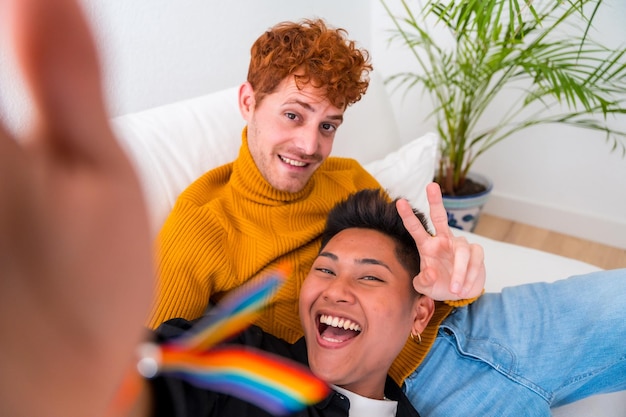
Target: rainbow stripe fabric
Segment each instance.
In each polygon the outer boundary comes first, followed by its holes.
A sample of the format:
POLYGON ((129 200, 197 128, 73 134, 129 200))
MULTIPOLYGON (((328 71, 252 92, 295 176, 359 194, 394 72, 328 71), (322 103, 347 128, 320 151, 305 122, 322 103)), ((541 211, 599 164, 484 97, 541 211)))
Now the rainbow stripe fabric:
POLYGON ((196 323, 193 329, 181 337, 160 346, 153 345, 143 352, 150 352, 139 362, 149 362, 155 367, 148 373, 140 371, 146 378, 155 374, 165 374, 181 378, 198 387, 235 396, 251 403, 275 415, 282 415, 295 412, 320 401, 331 391, 328 385, 313 375, 307 367, 293 361, 253 348, 240 345, 216 345, 249 326, 274 293, 286 279, 288 269, 283 266, 274 273, 257 279, 226 296, 207 316, 196 323))
POLYGON ((258 315, 260 311, 269 301, 274 293, 284 282, 288 273, 288 268, 282 264, 275 273, 260 277, 233 291, 223 298, 204 318, 200 320, 188 334, 176 340, 175 343, 184 345, 187 349, 198 350, 205 350, 224 340, 235 335, 250 325, 258 315))
POLYGON ((244 346, 230 346, 226 347, 217 347, 198 354, 191 353, 173 348, 162 349, 162 372, 178 376, 199 387, 232 395, 256 405, 275 415, 282 415, 295 412, 326 397, 330 389, 325 383, 313 376, 307 368, 297 363, 244 346))

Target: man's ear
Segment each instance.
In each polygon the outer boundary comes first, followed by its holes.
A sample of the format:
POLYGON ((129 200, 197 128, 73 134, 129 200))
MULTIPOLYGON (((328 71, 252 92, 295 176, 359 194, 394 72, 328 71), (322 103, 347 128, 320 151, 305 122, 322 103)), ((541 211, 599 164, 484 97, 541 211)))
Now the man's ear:
POLYGON ((414 335, 416 333, 421 334, 428 324, 434 313, 435 307, 434 300, 426 295, 421 295, 415 302, 415 315, 413 325, 411 330, 414 335))
POLYGON ((250 83, 246 81, 240 86, 238 94, 238 101, 240 112, 243 117, 248 123, 254 110, 256 104, 254 92, 253 88, 250 83))

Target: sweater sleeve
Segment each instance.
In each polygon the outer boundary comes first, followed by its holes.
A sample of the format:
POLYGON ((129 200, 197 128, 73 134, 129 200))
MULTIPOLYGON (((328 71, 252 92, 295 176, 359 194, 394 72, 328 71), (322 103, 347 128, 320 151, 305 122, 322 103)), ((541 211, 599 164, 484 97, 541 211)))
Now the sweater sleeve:
POLYGON ((446 304, 451 306, 454 307, 462 307, 473 303, 474 302, 483 295, 485 291, 484 288, 480 296, 468 299, 454 300, 449 300, 445 301, 446 304))
POLYGON ((157 291, 148 324, 152 329, 170 318, 179 317, 191 320, 201 316, 205 311, 213 291, 211 273, 220 267, 219 263, 227 260, 220 251, 223 246, 223 230, 213 215, 206 209, 180 197, 157 237, 157 291))

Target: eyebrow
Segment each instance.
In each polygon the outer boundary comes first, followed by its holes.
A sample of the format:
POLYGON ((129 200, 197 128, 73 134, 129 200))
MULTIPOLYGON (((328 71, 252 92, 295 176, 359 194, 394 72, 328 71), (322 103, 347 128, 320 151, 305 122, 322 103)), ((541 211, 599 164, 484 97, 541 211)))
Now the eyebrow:
MULTIPOLYGON (((355 263, 360 264, 375 265, 379 265, 385 268, 391 272, 392 272, 390 267, 385 263, 377 259, 371 258, 362 258, 360 259, 356 259, 355 263)), ((322 252, 318 255, 321 256, 326 257, 336 261, 339 259, 338 256, 330 252, 322 252)))
MULTIPOLYGON (((285 104, 297 104, 301 106, 305 109, 313 113, 315 113, 315 108, 308 103, 297 99, 296 99, 285 102, 285 104)), ((328 116, 329 119, 343 121, 344 118, 342 114, 338 115, 332 115, 328 116)))

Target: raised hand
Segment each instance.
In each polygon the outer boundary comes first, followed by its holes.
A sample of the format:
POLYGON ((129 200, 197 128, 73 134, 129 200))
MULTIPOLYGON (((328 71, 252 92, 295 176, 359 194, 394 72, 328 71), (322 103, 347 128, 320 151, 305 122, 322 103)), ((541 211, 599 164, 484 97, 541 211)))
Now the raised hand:
POLYGON ((456 300, 476 297, 482 293, 486 275, 483 248, 477 244, 471 244, 463 237, 455 237, 448 226, 446 210, 443 205, 441 191, 438 184, 432 183, 427 186, 427 193, 430 209, 430 215, 435 235, 430 235, 415 216, 408 202, 402 199, 397 202, 397 208, 405 226, 416 242, 421 258, 421 271, 414 279, 413 283, 416 290, 436 300, 456 300))
POLYGON ((74 0, 1 0, 0 5, 0 28, 10 32, 23 76, 31 94, 35 115, 29 132, 23 137, 11 137, 6 128, 0 126, 0 332, 0 416, 48 416, 79 417, 100 415, 114 396, 122 376, 130 364, 137 344, 144 337, 143 326, 153 292, 152 254, 147 218, 139 184, 129 162, 115 140, 109 127, 101 90, 97 53, 81 11, 74 0))

